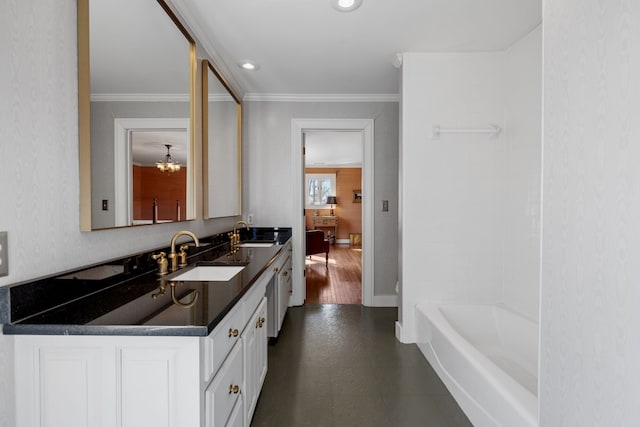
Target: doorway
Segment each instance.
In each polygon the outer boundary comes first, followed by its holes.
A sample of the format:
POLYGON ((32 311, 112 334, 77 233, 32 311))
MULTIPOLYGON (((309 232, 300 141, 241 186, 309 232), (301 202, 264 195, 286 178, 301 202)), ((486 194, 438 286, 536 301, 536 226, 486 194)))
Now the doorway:
POLYGON ((306 304, 353 304, 360 305, 362 301, 362 263, 361 259, 362 209, 361 197, 362 187, 363 136, 361 131, 351 131, 316 130, 304 132, 304 145, 305 173, 304 177, 305 195, 306 261, 305 259, 306 297, 306 304))
POLYGON ((292 184, 294 193, 293 204, 294 213, 293 218, 293 248, 294 278, 293 292, 291 301, 293 305, 303 305, 306 297, 305 258, 305 237, 306 221, 304 208, 305 204, 304 168, 305 164, 303 153, 305 134, 312 132, 326 131, 349 132, 358 132, 362 137, 362 185, 361 192, 357 194, 362 206, 362 249, 361 300, 363 305, 373 306, 373 197, 374 191, 373 184, 373 119, 292 119, 292 184))

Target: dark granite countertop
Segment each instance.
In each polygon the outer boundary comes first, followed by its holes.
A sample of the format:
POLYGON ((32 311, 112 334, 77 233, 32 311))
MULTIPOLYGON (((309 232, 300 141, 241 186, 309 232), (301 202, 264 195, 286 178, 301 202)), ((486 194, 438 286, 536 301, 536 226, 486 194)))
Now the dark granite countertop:
MULTIPOLYGON (((189 266, 163 277, 158 275, 154 263, 148 262, 148 254, 140 254, 135 268, 128 267, 131 257, 33 282, 11 289, 11 321, 4 325, 4 334, 65 335, 145 335, 168 336, 207 336, 251 287, 262 273, 269 267, 290 237, 290 229, 281 229, 280 235, 243 236, 252 239, 264 239, 270 237, 277 242, 271 247, 236 248, 232 252, 228 242, 221 243, 223 234, 213 236, 204 248, 189 248, 189 266), (177 305, 172 301, 170 281, 176 276, 201 264, 226 265, 244 265, 244 269, 230 280, 218 282, 196 281, 175 281, 175 297, 183 305, 193 301, 195 292, 199 294, 196 304, 188 308, 177 305), (35 297, 48 303, 49 307, 44 309, 32 301, 17 301, 35 297), (57 303, 56 294, 64 295, 65 302, 57 303)), ((200 239, 206 244, 208 239, 200 239)))

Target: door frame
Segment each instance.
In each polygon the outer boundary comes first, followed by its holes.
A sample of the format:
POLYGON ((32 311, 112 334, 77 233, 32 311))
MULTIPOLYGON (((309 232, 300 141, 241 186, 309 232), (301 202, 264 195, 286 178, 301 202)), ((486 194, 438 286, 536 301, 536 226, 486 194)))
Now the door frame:
POLYGON ((306 297, 305 262, 305 251, 304 184, 304 168, 305 164, 303 155, 304 133, 310 131, 360 131, 363 137, 362 198, 362 304, 366 306, 374 306, 374 235, 373 231, 374 211, 374 119, 292 119, 291 127, 292 179, 293 201, 292 229, 293 243, 292 262, 294 266, 293 271, 293 291, 291 301, 291 305, 303 305, 306 297))
MULTIPOLYGON (((187 157, 187 171, 193 171, 193 154, 190 142, 191 135, 190 118, 114 118, 114 193, 113 207, 115 214, 115 227, 131 226, 133 218, 133 186, 132 168, 133 164, 130 132, 136 131, 186 130, 187 136, 187 146, 189 150, 187 157)), ((190 178, 194 172, 188 172, 186 194, 185 219, 196 217, 194 184, 190 178)))

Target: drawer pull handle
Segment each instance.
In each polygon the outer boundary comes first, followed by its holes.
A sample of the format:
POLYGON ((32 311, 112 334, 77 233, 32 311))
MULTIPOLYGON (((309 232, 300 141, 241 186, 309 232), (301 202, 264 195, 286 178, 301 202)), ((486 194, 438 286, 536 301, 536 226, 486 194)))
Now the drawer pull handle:
POLYGON ((229 388, 229 394, 238 394, 239 392, 239 386, 237 385, 230 385, 229 388))
POLYGON ((288 277, 288 271, 284 271, 283 275, 286 277, 287 275, 288 277))
POLYGON ((261 317, 260 320, 261 323, 264 323, 266 321, 265 317, 261 317))
POLYGON ((230 327, 229 332, 229 337, 238 337, 239 333, 238 329, 231 329, 230 327))
POLYGON ((279 270, 278 266, 277 268, 276 266, 274 269, 274 273, 275 271, 277 273, 279 270))

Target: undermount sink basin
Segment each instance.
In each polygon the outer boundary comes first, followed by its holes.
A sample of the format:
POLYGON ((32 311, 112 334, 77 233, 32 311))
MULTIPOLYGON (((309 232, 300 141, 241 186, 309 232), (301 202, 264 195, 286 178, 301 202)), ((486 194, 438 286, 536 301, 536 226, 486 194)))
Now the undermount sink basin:
POLYGON ((198 266, 188 270, 172 278, 171 281, 228 281, 230 280, 244 269, 244 266, 198 266))
POLYGON ((276 243, 270 242, 254 242, 248 241, 236 245, 236 247, 257 248, 265 248, 273 246, 276 243))

